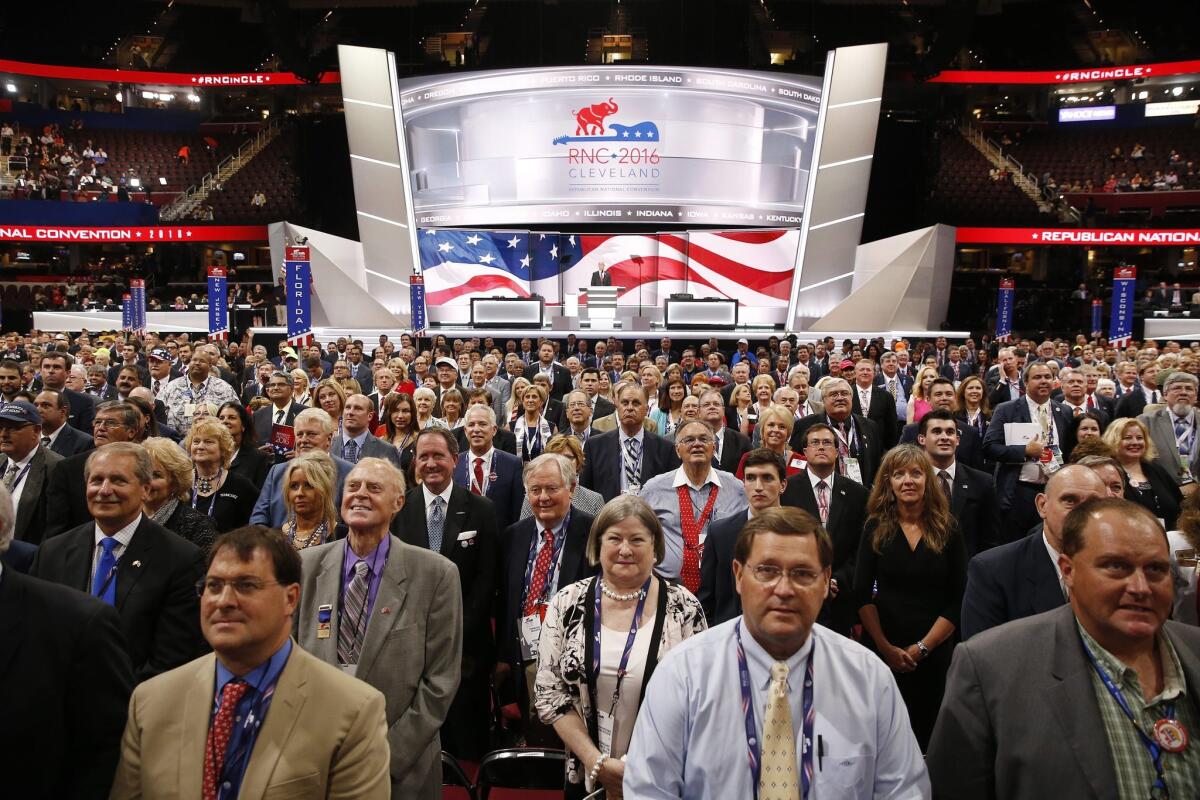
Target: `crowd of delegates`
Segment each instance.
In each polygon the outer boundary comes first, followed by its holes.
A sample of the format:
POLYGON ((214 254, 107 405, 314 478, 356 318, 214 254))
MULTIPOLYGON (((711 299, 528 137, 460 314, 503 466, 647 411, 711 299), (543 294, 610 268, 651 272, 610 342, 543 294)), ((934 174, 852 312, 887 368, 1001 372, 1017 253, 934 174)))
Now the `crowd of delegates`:
POLYGON ((0 341, 0 670, 4 703, 30 722, 0 735, 0 748, 29 767, 13 773, 15 797, 155 797, 191 779, 207 797, 262 796, 438 797, 442 751, 476 762, 500 739, 566 749, 566 797, 714 797, 922 797, 1137 796, 1198 796, 1200 749, 1187 741, 1200 724, 1196 570, 1200 541, 1197 390, 1200 345, 1045 340, 1040 343, 770 340, 698 343, 553 340, 340 340, 301 348, 192 340, 186 336, 30 332, 0 341))

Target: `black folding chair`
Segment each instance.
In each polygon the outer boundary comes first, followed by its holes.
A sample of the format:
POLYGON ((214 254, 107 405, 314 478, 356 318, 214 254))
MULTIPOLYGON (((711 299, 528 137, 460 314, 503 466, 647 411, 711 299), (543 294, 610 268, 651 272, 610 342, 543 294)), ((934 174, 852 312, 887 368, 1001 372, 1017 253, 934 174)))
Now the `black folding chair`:
POLYGON ((465 790, 470 800, 476 800, 477 795, 475 787, 458 761, 455 757, 443 750, 441 754, 442 768, 442 785, 461 788, 465 790))
POLYGON ((561 750, 537 748, 509 748, 491 752, 485 756, 480 765, 476 783, 476 795, 479 800, 487 800, 492 788, 535 790, 548 790, 561 789, 564 782, 565 752, 561 750))

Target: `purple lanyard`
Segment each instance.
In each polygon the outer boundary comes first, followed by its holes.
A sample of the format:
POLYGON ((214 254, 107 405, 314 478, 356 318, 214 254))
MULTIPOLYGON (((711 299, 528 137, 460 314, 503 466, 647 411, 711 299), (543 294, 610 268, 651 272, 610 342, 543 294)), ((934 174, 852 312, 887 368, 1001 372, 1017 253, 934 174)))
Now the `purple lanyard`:
MULTIPOLYGON (((640 617, 643 613, 653 575, 643 585, 617 671, 617 681, 612 697, 612 705, 608 714, 614 714, 620 695, 621 687, 639 628, 640 617)), ((598 684, 601 662, 601 638, 602 634, 601 615, 601 577, 596 577, 594 593, 593 656, 593 683, 598 684)))
MULTIPOLYGON (((742 707, 745 720, 745 730, 748 748, 748 757, 752 778, 753 797, 757 800, 761 776, 760 745, 757 735, 750 677, 741 637, 741 620, 735 623, 735 631, 742 707)), ((813 658, 816 644, 814 639, 807 661, 804 683, 802 712, 803 716, 801 769, 802 787, 802 798, 808 797, 813 775, 812 741, 815 710, 813 703, 813 658)))

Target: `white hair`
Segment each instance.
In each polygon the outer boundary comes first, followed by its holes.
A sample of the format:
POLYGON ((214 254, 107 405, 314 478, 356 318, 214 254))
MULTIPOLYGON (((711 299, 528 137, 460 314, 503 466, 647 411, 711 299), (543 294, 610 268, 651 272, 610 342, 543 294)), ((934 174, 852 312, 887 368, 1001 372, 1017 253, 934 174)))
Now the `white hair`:
POLYGON ((316 421, 324 434, 332 434, 333 430, 333 421, 331 416, 324 409, 318 408, 307 408, 297 414, 294 420, 294 425, 297 426, 303 421, 312 420, 316 421))
POLYGON ((552 467, 557 470, 564 485, 573 489, 576 485, 577 477, 574 462, 563 455, 555 453, 543 453, 527 463, 523 469, 522 480, 524 486, 528 487, 530 476, 543 468, 552 467))

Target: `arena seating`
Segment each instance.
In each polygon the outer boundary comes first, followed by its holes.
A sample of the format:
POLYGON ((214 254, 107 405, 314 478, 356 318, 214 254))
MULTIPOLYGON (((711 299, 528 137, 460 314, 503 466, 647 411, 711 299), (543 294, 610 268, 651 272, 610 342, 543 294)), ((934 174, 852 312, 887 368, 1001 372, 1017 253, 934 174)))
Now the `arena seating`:
POLYGON ((223 190, 211 192, 202 206, 212 206, 215 221, 223 223, 252 224, 263 224, 287 218, 298 205, 297 177, 295 171, 296 134, 294 129, 289 127, 276 137, 254 158, 225 183, 223 190), (259 189, 263 192, 267 202, 262 208, 251 206, 251 198, 259 189))
POLYGON ((948 130, 943 136, 940 152, 941 162, 935 181, 931 206, 936 218, 946 224, 962 225, 979 224, 1003 226, 1038 225, 1052 224, 1053 218, 1047 214, 1039 214, 1037 205, 1009 180, 992 181, 988 172, 994 167, 982 154, 956 132, 948 130))

